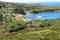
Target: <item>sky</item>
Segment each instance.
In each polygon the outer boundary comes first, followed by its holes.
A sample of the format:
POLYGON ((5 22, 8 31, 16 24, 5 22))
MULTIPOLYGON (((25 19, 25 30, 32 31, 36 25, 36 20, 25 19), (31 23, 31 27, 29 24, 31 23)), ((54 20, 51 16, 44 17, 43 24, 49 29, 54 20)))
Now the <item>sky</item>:
POLYGON ((27 3, 36 2, 34 3, 39 2, 60 2, 60 0, 0 0, 0 1, 11 2, 22 3, 27 3))

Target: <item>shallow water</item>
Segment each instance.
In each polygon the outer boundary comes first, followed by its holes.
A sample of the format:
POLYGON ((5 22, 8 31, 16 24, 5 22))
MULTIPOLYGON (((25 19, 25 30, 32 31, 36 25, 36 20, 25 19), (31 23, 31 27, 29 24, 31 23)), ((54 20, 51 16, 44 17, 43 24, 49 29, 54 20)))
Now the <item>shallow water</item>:
POLYGON ((42 13, 38 13, 26 14, 27 15, 23 16, 29 20, 42 20, 49 19, 53 19, 60 18, 60 12, 44 12, 42 13))

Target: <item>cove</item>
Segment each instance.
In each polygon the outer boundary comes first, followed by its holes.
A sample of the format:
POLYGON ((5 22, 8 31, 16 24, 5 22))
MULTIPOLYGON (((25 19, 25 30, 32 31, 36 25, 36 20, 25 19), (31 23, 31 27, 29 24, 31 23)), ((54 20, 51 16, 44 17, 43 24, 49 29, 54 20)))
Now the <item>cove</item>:
POLYGON ((42 20, 49 19, 53 19, 60 18, 60 12, 43 12, 41 13, 33 13, 24 15, 24 17, 28 19, 29 20, 42 20))

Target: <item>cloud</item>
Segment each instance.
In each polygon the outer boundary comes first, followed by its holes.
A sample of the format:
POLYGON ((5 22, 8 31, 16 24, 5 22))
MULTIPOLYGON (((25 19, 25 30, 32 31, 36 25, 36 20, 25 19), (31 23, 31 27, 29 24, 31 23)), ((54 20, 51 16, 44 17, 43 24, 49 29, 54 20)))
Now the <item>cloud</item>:
POLYGON ((4 1, 5 0, 0 0, 0 1, 4 1))
POLYGON ((60 0, 0 0, 1 1, 12 2, 17 2, 21 3, 32 2, 60 2, 60 0))

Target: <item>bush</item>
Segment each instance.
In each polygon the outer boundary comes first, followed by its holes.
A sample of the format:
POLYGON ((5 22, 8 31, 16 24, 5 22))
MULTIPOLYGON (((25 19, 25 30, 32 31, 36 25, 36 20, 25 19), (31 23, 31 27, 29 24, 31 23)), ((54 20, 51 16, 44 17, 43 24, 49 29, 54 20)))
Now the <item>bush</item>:
POLYGON ((5 29, 8 33, 9 32, 17 31, 25 28, 26 27, 26 23, 24 22, 18 22, 14 21, 16 22, 9 22, 4 25, 6 26, 5 29))

